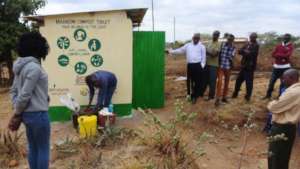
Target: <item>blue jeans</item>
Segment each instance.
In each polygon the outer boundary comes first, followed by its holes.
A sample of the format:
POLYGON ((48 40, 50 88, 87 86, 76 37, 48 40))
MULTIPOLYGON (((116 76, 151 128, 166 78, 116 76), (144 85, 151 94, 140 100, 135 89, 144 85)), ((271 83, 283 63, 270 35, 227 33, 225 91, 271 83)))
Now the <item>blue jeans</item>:
POLYGON ((23 122, 25 125, 26 129, 26 133, 28 141, 28 150, 29 148, 28 160, 30 167, 30 169, 48 169, 49 165, 50 145, 50 123, 49 119, 48 112, 23 112, 22 114, 23 122))

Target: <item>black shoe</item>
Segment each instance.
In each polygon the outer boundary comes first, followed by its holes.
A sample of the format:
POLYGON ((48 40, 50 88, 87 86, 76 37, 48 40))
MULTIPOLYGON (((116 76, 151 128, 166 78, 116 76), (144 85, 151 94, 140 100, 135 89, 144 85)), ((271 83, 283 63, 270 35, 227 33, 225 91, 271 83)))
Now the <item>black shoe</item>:
POLYGON ((215 107, 221 106, 220 105, 220 99, 216 99, 215 103, 215 107))
POLYGON ((222 102, 227 103, 228 103, 228 101, 225 97, 224 99, 223 97, 222 102))
POLYGON ((246 96, 245 95, 245 100, 248 102, 250 102, 250 97, 246 96))
POLYGON ((271 100, 271 96, 266 96, 261 99, 263 100, 271 100))
POLYGON ((196 104, 197 100, 197 98, 192 98, 191 101, 192 104, 196 104))
POLYGON ((214 99, 214 97, 209 97, 205 99, 205 101, 209 101, 214 99))
POLYGON ((233 93, 232 97, 233 99, 237 98, 238 94, 237 93, 233 93))

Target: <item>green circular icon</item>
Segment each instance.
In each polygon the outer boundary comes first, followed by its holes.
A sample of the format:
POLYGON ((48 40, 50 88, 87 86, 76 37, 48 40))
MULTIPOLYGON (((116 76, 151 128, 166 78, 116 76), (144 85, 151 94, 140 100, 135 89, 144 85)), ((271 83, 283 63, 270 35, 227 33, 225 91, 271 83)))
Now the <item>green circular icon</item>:
POLYGON ((103 59, 101 55, 95 54, 97 55, 93 55, 91 58, 91 64, 95 67, 100 67, 103 63, 103 59))
POLYGON ((60 49, 68 49, 70 45, 70 41, 67 37, 63 36, 59 38, 58 37, 57 44, 60 49))
POLYGON ((88 44, 89 49, 92 51, 97 51, 101 48, 101 44, 99 40, 97 39, 91 39, 88 44))
POLYGON ((83 62, 78 62, 75 66, 75 71, 76 73, 81 75, 86 73, 87 69, 87 65, 83 62))
POLYGON ((77 41, 81 42, 85 40, 87 36, 87 34, 85 30, 83 29, 77 29, 76 31, 75 29, 74 35, 74 39, 77 41))
POLYGON ((65 55, 61 55, 58 57, 58 61, 59 65, 64 67, 68 65, 69 63, 69 57, 65 55))

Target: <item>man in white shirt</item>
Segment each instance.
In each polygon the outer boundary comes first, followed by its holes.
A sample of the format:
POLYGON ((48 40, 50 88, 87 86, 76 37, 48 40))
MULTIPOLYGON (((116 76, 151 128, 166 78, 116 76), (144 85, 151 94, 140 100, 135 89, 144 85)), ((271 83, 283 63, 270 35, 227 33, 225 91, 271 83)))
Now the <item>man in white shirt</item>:
POLYGON ((192 41, 177 49, 173 50, 172 49, 168 51, 168 53, 177 55, 180 54, 185 54, 187 59, 187 92, 189 96, 190 94, 192 101, 192 103, 195 104, 198 97, 203 96, 205 83, 204 81, 203 74, 204 69, 206 62, 206 51, 205 47, 200 41, 200 35, 201 34, 197 33, 193 35, 192 41))

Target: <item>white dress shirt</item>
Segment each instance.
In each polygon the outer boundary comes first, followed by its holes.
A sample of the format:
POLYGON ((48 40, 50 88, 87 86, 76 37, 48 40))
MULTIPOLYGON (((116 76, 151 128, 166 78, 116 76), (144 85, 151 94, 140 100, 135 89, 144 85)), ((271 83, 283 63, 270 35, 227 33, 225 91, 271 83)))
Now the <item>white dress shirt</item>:
POLYGON ((187 63, 201 63, 202 68, 204 68, 206 63, 206 49, 204 45, 200 42, 197 44, 196 45, 192 42, 190 42, 179 48, 174 50, 170 50, 169 53, 172 54, 185 54, 187 59, 187 63))

